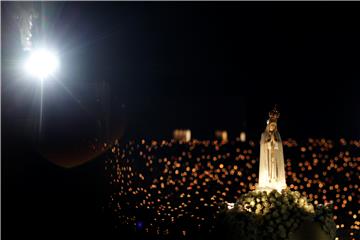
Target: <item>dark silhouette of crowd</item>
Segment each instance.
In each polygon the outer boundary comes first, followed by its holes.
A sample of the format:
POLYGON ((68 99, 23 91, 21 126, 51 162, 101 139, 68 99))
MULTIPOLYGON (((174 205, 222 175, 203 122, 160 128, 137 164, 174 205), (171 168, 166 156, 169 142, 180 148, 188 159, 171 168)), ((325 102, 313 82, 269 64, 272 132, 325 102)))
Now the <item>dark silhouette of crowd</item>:
MULTIPOLYGON (((238 140, 223 143, 219 141, 206 141, 192 140, 188 142, 181 142, 173 140, 153 141, 138 140, 119 145, 117 141, 112 146, 105 166, 110 188, 107 207, 117 219, 117 224, 131 226, 136 231, 151 236, 171 236, 186 237, 197 233, 213 231, 217 213, 225 202, 233 203, 242 194, 255 189, 255 185, 258 181, 259 153, 259 144, 255 141, 242 142, 238 140)), ((336 140, 310 138, 304 141, 297 141, 289 139, 283 141, 287 184, 290 190, 298 191, 303 195, 312 200, 314 204, 334 203, 334 218, 337 229, 337 239, 355 239, 359 234, 360 223, 359 218, 360 212, 359 183, 360 141, 340 139, 336 140)))

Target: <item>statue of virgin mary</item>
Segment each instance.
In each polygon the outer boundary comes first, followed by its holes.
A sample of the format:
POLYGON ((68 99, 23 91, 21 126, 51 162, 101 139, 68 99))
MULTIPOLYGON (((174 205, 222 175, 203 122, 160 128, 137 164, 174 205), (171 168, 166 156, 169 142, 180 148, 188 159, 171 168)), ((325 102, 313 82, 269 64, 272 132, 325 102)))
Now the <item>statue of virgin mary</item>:
POLYGON ((275 189, 280 192, 281 190, 286 188, 285 170, 284 161, 283 150, 281 138, 277 128, 277 121, 280 115, 279 111, 277 110, 275 105, 275 107, 269 114, 269 118, 265 131, 261 134, 260 149, 260 156, 259 179, 259 183, 256 190, 261 190, 270 191, 275 189))

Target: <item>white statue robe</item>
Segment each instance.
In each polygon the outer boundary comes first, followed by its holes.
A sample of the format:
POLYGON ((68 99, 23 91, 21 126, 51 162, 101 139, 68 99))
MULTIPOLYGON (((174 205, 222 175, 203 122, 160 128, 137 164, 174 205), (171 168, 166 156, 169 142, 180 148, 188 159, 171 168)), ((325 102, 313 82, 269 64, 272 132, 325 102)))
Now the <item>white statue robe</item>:
POLYGON ((259 178, 259 183, 257 189, 262 190, 270 190, 275 189, 279 191, 286 188, 286 181, 284 161, 283 150, 281 138, 278 131, 273 132, 274 136, 272 137, 267 128, 261 135, 260 148, 260 155, 259 178))

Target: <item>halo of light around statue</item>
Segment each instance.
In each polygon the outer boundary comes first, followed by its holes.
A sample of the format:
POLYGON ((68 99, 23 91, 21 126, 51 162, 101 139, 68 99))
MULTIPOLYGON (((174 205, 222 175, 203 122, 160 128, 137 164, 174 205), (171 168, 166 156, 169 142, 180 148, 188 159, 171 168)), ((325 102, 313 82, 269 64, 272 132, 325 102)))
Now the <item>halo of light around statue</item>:
POLYGON ((40 79, 43 80, 47 78, 58 70, 59 66, 59 60, 57 54, 50 50, 44 48, 42 49, 33 50, 28 58, 25 63, 25 69, 28 74, 32 76, 40 79))

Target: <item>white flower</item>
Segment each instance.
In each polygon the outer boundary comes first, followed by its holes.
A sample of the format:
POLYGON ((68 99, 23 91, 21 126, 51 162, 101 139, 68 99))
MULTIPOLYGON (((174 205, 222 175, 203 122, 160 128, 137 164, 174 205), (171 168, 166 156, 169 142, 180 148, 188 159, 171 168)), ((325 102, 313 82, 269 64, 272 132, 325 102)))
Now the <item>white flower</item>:
POLYGON ((224 209, 230 216, 227 222, 232 226, 231 228, 240 239, 268 239, 270 235, 274 239, 285 239, 289 234, 297 229, 301 222, 308 219, 312 222, 316 215, 322 227, 330 236, 335 236, 331 239, 335 238, 336 230, 335 224, 332 218, 331 207, 320 207, 315 210, 313 204, 307 202, 306 197, 302 197, 299 192, 293 192, 287 189, 281 192, 281 194, 275 191, 269 193, 263 192, 250 192, 241 196, 235 205, 233 211, 224 209), (264 231, 257 231, 258 228, 266 230, 264 231), (230 215, 231 211, 235 214, 230 215))

